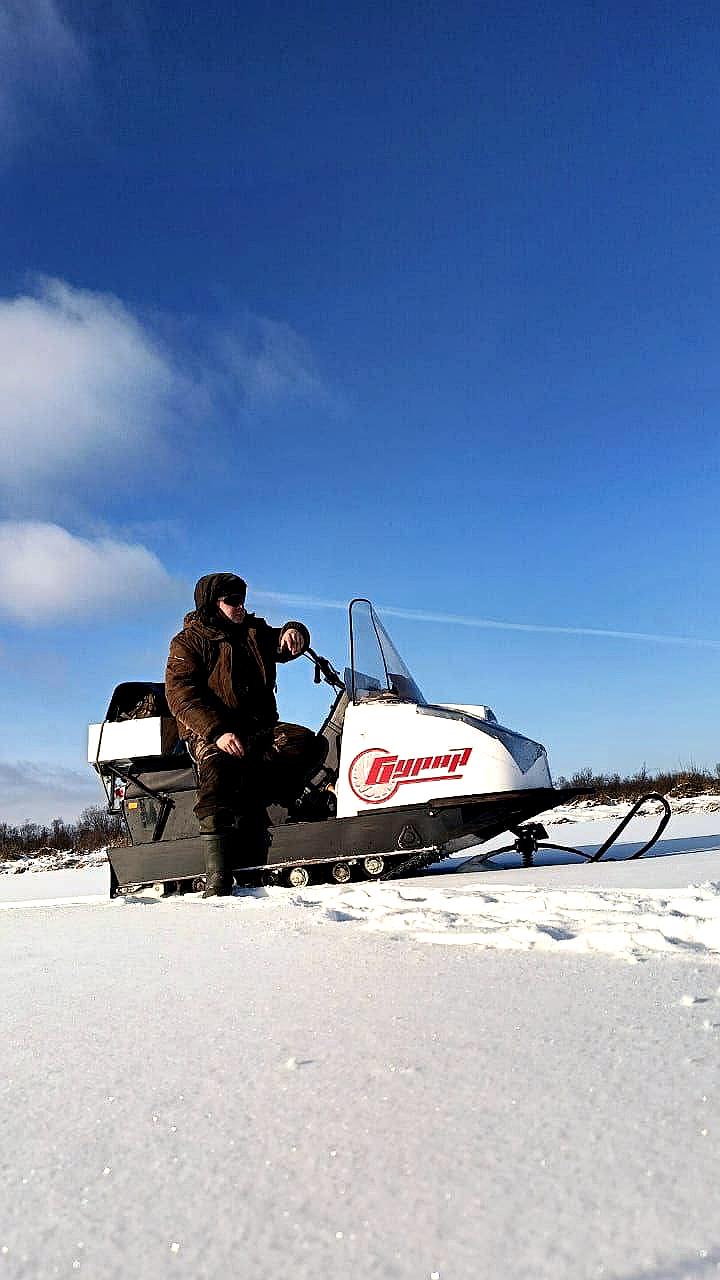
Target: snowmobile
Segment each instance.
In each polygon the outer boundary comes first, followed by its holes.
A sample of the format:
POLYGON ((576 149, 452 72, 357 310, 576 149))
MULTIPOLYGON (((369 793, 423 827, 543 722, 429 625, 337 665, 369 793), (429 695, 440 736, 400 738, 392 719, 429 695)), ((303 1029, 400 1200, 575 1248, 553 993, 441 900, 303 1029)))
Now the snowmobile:
MULTIPOLYGON (((349 605, 349 663, 342 677, 329 660, 310 649, 306 654, 315 666, 315 683, 326 682, 335 695, 319 733, 328 746, 324 762, 305 782, 292 807, 268 806, 263 856, 249 865, 239 836, 235 877, 237 884, 285 884, 297 888, 322 879, 337 882, 410 874, 509 830, 515 837, 514 847, 527 866, 547 834, 541 825, 527 820, 587 792, 587 788, 554 788, 543 745, 499 723, 489 706, 427 702, 368 599, 356 598, 349 605)), ((88 758, 102 781, 110 812, 121 815, 127 836, 127 846, 109 849, 112 896, 150 883, 168 892, 203 889, 205 872, 199 824, 194 812, 197 780, 195 767, 168 708, 162 683, 126 682, 115 687, 104 720, 89 727, 88 758)), ((641 854, 658 838, 671 813, 665 799, 655 796, 666 808, 658 829, 641 854)))

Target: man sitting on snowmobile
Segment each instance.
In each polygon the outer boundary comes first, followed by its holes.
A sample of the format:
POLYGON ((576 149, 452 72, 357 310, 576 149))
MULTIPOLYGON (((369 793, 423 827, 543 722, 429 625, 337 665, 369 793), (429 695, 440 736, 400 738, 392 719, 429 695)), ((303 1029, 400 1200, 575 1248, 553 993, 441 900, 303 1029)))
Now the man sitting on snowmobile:
POLYGON ((310 633, 302 623, 292 621, 277 629, 245 609, 246 582, 233 573, 212 573, 201 578, 194 589, 195 609, 185 617, 183 629, 171 642, 166 672, 166 691, 169 707, 196 763, 198 772, 198 796, 195 812, 200 822, 207 878, 206 896, 229 894, 232 889, 232 866, 260 862, 265 832, 263 822, 265 806, 272 801, 290 807, 297 798, 306 777, 323 761, 326 741, 302 726, 279 722, 275 696, 276 666, 303 654, 310 644, 310 633))

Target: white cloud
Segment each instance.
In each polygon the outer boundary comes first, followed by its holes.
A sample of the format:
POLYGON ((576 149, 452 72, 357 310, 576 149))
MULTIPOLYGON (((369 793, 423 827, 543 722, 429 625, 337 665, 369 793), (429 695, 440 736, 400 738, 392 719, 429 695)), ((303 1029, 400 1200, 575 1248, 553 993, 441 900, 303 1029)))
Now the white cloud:
POLYGON ((176 596, 178 587, 154 554, 142 545, 126 543, 109 538, 90 540, 76 536, 57 525, 48 523, 5 521, 0 524, 0 614, 17 621, 44 624, 110 614, 167 602, 176 596))
POLYGON ((9 489, 26 480, 37 483, 52 475, 53 480, 89 466, 116 462, 121 449, 126 452, 145 444, 173 417, 173 398, 182 390, 182 379, 163 349, 117 299, 72 288, 57 280, 42 280, 35 295, 0 301, 0 434, 4 442, 1 482, 9 489))
POLYGON ((56 0, 0 0, 0 152, 9 150, 33 125, 40 104, 62 100, 86 67, 86 57, 79 38, 64 18, 56 0))
POLYGON ((14 763, 0 762, 0 820, 13 824, 20 824, 27 820, 41 824, 49 823, 54 817, 75 820, 86 806, 103 804, 104 798, 98 778, 89 768, 82 772, 68 768, 26 761, 14 763))
POLYGON ((203 422, 202 445, 205 449, 213 431, 228 419, 248 422, 254 414, 295 398, 332 407, 333 398, 317 372, 307 344, 288 325, 251 315, 227 329, 196 333, 193 345, 178 340, 182 323, 156 316, 157 326, 175 334, 174 346, 162 341, 116 297, 74 288, 60 280, 40 279, 34 292, 0 300, 0 435, 4 444, 0 483, 15 515, 28 514, 33 495, 43 497, 51 482, 53 495, 66 493, 70 482, 112 468, 114 487, 152 460, 159 475, 192 457, 192 431, 203 422))

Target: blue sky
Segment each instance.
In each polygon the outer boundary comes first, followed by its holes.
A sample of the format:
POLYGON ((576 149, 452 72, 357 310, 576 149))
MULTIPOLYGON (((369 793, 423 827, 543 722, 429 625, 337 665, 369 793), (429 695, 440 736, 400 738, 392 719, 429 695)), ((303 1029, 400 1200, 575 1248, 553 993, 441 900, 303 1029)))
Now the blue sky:
MULTIPOLYGON (((359 593, 414 617, 387 615, 387 626, 428 697, 491 704, 501 719, 546 743, 556 775, 585 765, 618 770, 716 763, 720 625, 718 621, 718 150, 720 18, 711 3, 585 4, 277 3, 271 6, 93 3, 88 0, 0 0, 0 436, 4 439, 0 508, 0 818, 72 816, 98 793, 84 763, 86 722, 100 716, 115 682, 161 676, 167 647, 202 572, 230 568, 248 577, 256 609, 275 621, 300 614, 319 648, 341 664, 346 654, 342 602, 359 593)), ((314 723, 324 706, 301 664, 282 673, 281 712, 314 723)))

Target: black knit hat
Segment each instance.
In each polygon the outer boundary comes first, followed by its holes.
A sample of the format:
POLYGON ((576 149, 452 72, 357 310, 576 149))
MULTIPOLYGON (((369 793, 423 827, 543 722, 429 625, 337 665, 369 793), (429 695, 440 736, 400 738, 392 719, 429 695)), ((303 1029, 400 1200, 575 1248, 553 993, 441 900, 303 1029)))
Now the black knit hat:
POLYGON ((210 610, 214 607, 219 598, 229 594, 240 595, 245 599, 247 584, 242 578, 235 574, 228 572, 224 573, 214 573, 203 576, 196 584, 194 594, 195 605, 197 609, 210 610))

